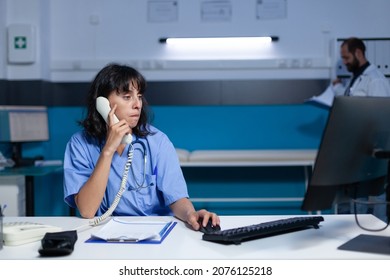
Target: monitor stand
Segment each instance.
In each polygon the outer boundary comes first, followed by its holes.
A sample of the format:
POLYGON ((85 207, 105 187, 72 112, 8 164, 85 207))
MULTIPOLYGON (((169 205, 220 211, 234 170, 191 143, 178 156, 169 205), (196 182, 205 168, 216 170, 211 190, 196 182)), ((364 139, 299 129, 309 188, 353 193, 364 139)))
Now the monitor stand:
POLYGON ((12 145, 12 159, 15 163, 14 167, 21 167, 32 166, 34 165, 36 160, 44 159, 42 158, 44 157, 25 158, 22 157, 22 143, 20 142, 13 142, 12 145))
POLYGON ((390 237, 386 236, 370 235, 365 234, 361 234, 342 245, 337 249, 344 250, 362 252, 369 253, 373 253, 390 255, 390 237))
MULTIPOLYGON (((371 253, 383 254, 390 255, 390 237, 386 236, 371 235, 365 234, 361 234, 356 237, 350 240, 337 248, 343 250, 371 253)), ((390 219, 390 159, 388 165, 388 170, 386 186, 386 192, 387 210, 387 218, 390 219)), ((387 158, 389 154, 387 151, 387 158)))

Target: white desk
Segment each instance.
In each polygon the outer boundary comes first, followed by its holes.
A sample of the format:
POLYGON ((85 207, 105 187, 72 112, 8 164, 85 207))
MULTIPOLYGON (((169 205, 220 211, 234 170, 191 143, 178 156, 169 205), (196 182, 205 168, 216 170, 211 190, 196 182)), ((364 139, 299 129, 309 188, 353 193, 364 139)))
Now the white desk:
MULTIPOLYGON (((180 220, 173 230, 161 244, 118 244, 86 243, 92 232, 100 228, 92 228, 78 234, 78 239, 72 254, 58 259, 84 259, 88 260, 97 259, 147 260, 160 259, 172 260, 176 259, 185 260, 238 260, 242 259, 253 260, 261 259, 266 260, 317 259, 321 260, 350 259, 390 259, 390 255, 386 255, 339 250, 336 248, 360 234, 372 234, 360 229, 355 223, 353 215, 323 215, 325 221, 320 223, 320 229, 311 229, 245 242, 240 245, 223 245, 202 240, 202 233, 188 229, 180 220)), ((38 252, 40 241, 18 246, 4 246, 0 253, 0 259, 20 259, 27 260, 40 258, 38 252)), ((86 220, 76 217, 5 217, 4 221, 26 220, 51 224, 60 226, 65 230, 70 230, 86 223, 86 220)), ((221 224, 223 229, 246 225, 284 218, 289 216, 221 216, 221 224)), ((380 225, 384 223, 370 215, 363 215, 359 217, 374 225, 380 225)), ((390 236, 390 229, 380 232, 374 235, 390 236)), ((132 217, 136 219, 147 219, 147 217, 132 217)))

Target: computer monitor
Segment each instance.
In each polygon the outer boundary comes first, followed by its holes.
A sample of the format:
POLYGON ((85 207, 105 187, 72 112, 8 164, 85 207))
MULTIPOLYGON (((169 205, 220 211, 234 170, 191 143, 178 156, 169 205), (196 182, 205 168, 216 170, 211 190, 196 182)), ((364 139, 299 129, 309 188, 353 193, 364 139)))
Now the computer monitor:
POLYGON ((47 108, 44 106, 0 106, 0 142, 12 143, 12 158, 17 166, 33 164, 34 159, 27 159, 22 157, 22 151, 21 147, 22 143, 44 141, 49 140, 49 132, 47 108))
POLYGON ((309 211, 327 210, 332 208, 338 191, 341 190, 354 196, 360 197, 372 195, 378 195, 384 192, 386 187, 385 180, 388 174, 390 149, 390 98, 386 97, 336 97, 332 106, 319 148, 314 167, 302 205, 302 210, 309 211))

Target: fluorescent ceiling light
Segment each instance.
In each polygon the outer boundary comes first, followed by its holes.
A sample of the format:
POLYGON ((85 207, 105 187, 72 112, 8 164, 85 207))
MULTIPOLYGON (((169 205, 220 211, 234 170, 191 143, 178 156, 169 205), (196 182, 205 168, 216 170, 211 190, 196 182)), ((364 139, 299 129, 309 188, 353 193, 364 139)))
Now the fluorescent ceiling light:
POLYGON ((162 38, 158 41, 161 43, 166 43, 167 45, 182 46, 180 45, 187 46, 193 46, 191 47, 200 46, 218 46, 216 45, 227 46, 225 45, 233 46, 252 45, 252 46, 265 44, 270 43, 274 41, 278 41, 278 37, 272 36, 268 36, 266 37, 204 37, 200 38, 200 37, 176 38, 162 38))

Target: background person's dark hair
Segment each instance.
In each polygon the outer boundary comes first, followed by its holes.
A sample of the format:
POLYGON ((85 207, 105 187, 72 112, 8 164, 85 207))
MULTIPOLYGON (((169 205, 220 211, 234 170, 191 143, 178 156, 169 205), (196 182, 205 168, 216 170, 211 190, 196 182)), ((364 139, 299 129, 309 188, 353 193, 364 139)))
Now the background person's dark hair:
POLYGON ((355 37, 351 37, 343 41, 342 45, 346 45, 350 53, 354 53, 357 49, 360 49, 362 51, 363 55, 365 55, 366 47, 364 43, 361 39, 355 37))
POLYGON ((138 71, 131 67, 125 65, 113 64, 109 64, 100 70, 92 82, 87 97, 87 117, 78 123, 83 126, 88 135, 93 137, 97 137, 100 141, 104 140, 107 134, 107 126, 105 121, 101 116, 96 109, 96 101, 97 97, 102 96, 108 98, 109 94, 113 91, 118 95, 127 93, 131 84, 142 96, 142 101, 143 105, 141 110, 139 122, 132 130, 135 135, 142 138, 150 133, 147 126, 149 119, 148 105, 144 95, 146 91, 146 80, 138 71))

